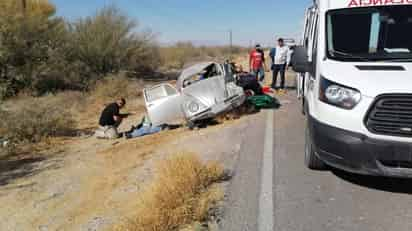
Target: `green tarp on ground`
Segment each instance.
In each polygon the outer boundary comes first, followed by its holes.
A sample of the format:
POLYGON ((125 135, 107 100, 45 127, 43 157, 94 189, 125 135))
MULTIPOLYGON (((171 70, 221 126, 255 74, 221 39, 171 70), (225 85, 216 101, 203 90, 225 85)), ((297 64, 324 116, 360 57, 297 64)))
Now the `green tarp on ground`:
POLYGON ((250 104, 255 106, 255 108, 260 109, 268 109, 279 108, 280 104, 280 102, 275 98, 271 96, 267 95, 257 95, 255 96, 251 96, 247 98, 247 102, 250 104))

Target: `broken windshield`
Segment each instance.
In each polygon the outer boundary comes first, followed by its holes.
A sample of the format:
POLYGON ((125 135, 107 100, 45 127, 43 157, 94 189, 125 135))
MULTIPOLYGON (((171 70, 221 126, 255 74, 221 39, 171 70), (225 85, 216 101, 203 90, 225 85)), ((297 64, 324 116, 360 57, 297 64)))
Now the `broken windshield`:
POLYGON ((216 64, 212 64, 208 66, 200 72, 190 76, 190 77, 185 79, 183 82, 183 88, 185 88, 200 81, 204 80, 218 76, 221 76, 222 74, 222 73, 216 64))
POLYGON ((337 10, 331 11, 327 14, 327 54, 329 58, 342 61, 389 61, 410 62, 412 57, 412 6, 392 6, 337 10))

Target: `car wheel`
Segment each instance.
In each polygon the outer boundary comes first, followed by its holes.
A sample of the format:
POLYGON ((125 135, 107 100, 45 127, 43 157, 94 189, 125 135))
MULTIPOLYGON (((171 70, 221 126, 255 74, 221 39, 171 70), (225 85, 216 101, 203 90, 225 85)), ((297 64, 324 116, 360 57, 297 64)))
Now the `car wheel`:
POLYGON ((195 122, 191 121, 187 121, 187 125, 186 123, 187 127, 191 130, 194 130, 197 126, 195 122))
POLYGON ((325 163, 316 156, 313 145, 310 135, 309 127, 307 124, 305 131, 305 164, 309 169, 316 170, 324 170, 326 167, 325 163))

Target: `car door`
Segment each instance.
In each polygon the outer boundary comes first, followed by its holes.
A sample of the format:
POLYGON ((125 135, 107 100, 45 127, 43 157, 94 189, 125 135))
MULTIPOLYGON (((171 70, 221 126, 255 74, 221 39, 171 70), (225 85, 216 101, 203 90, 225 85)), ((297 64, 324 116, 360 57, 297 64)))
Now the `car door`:
POLYGON ((145 102, 149 118, 154 126, 165 124, 174 124, 180 122, 184 119, 184 115, 182 111, 182 97, 180 93, 176 89, 176 88, 169 84, 161 84, 153 87, 144 89, 144 94, 145 102))

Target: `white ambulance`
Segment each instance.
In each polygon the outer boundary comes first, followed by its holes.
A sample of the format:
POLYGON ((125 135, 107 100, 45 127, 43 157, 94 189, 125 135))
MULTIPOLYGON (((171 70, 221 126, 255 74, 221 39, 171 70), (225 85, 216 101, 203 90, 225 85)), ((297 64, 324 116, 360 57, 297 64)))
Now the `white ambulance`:
POLYGON ((305 156, 305 164, 312 169, 322 169, 327 165, 354 173, 396 177, 412 177, 412 0, 318 0, 307 10, 302 44, 296 47, 292 61, 294 70, 302 76, 303 110, 307 117, 305 156))

